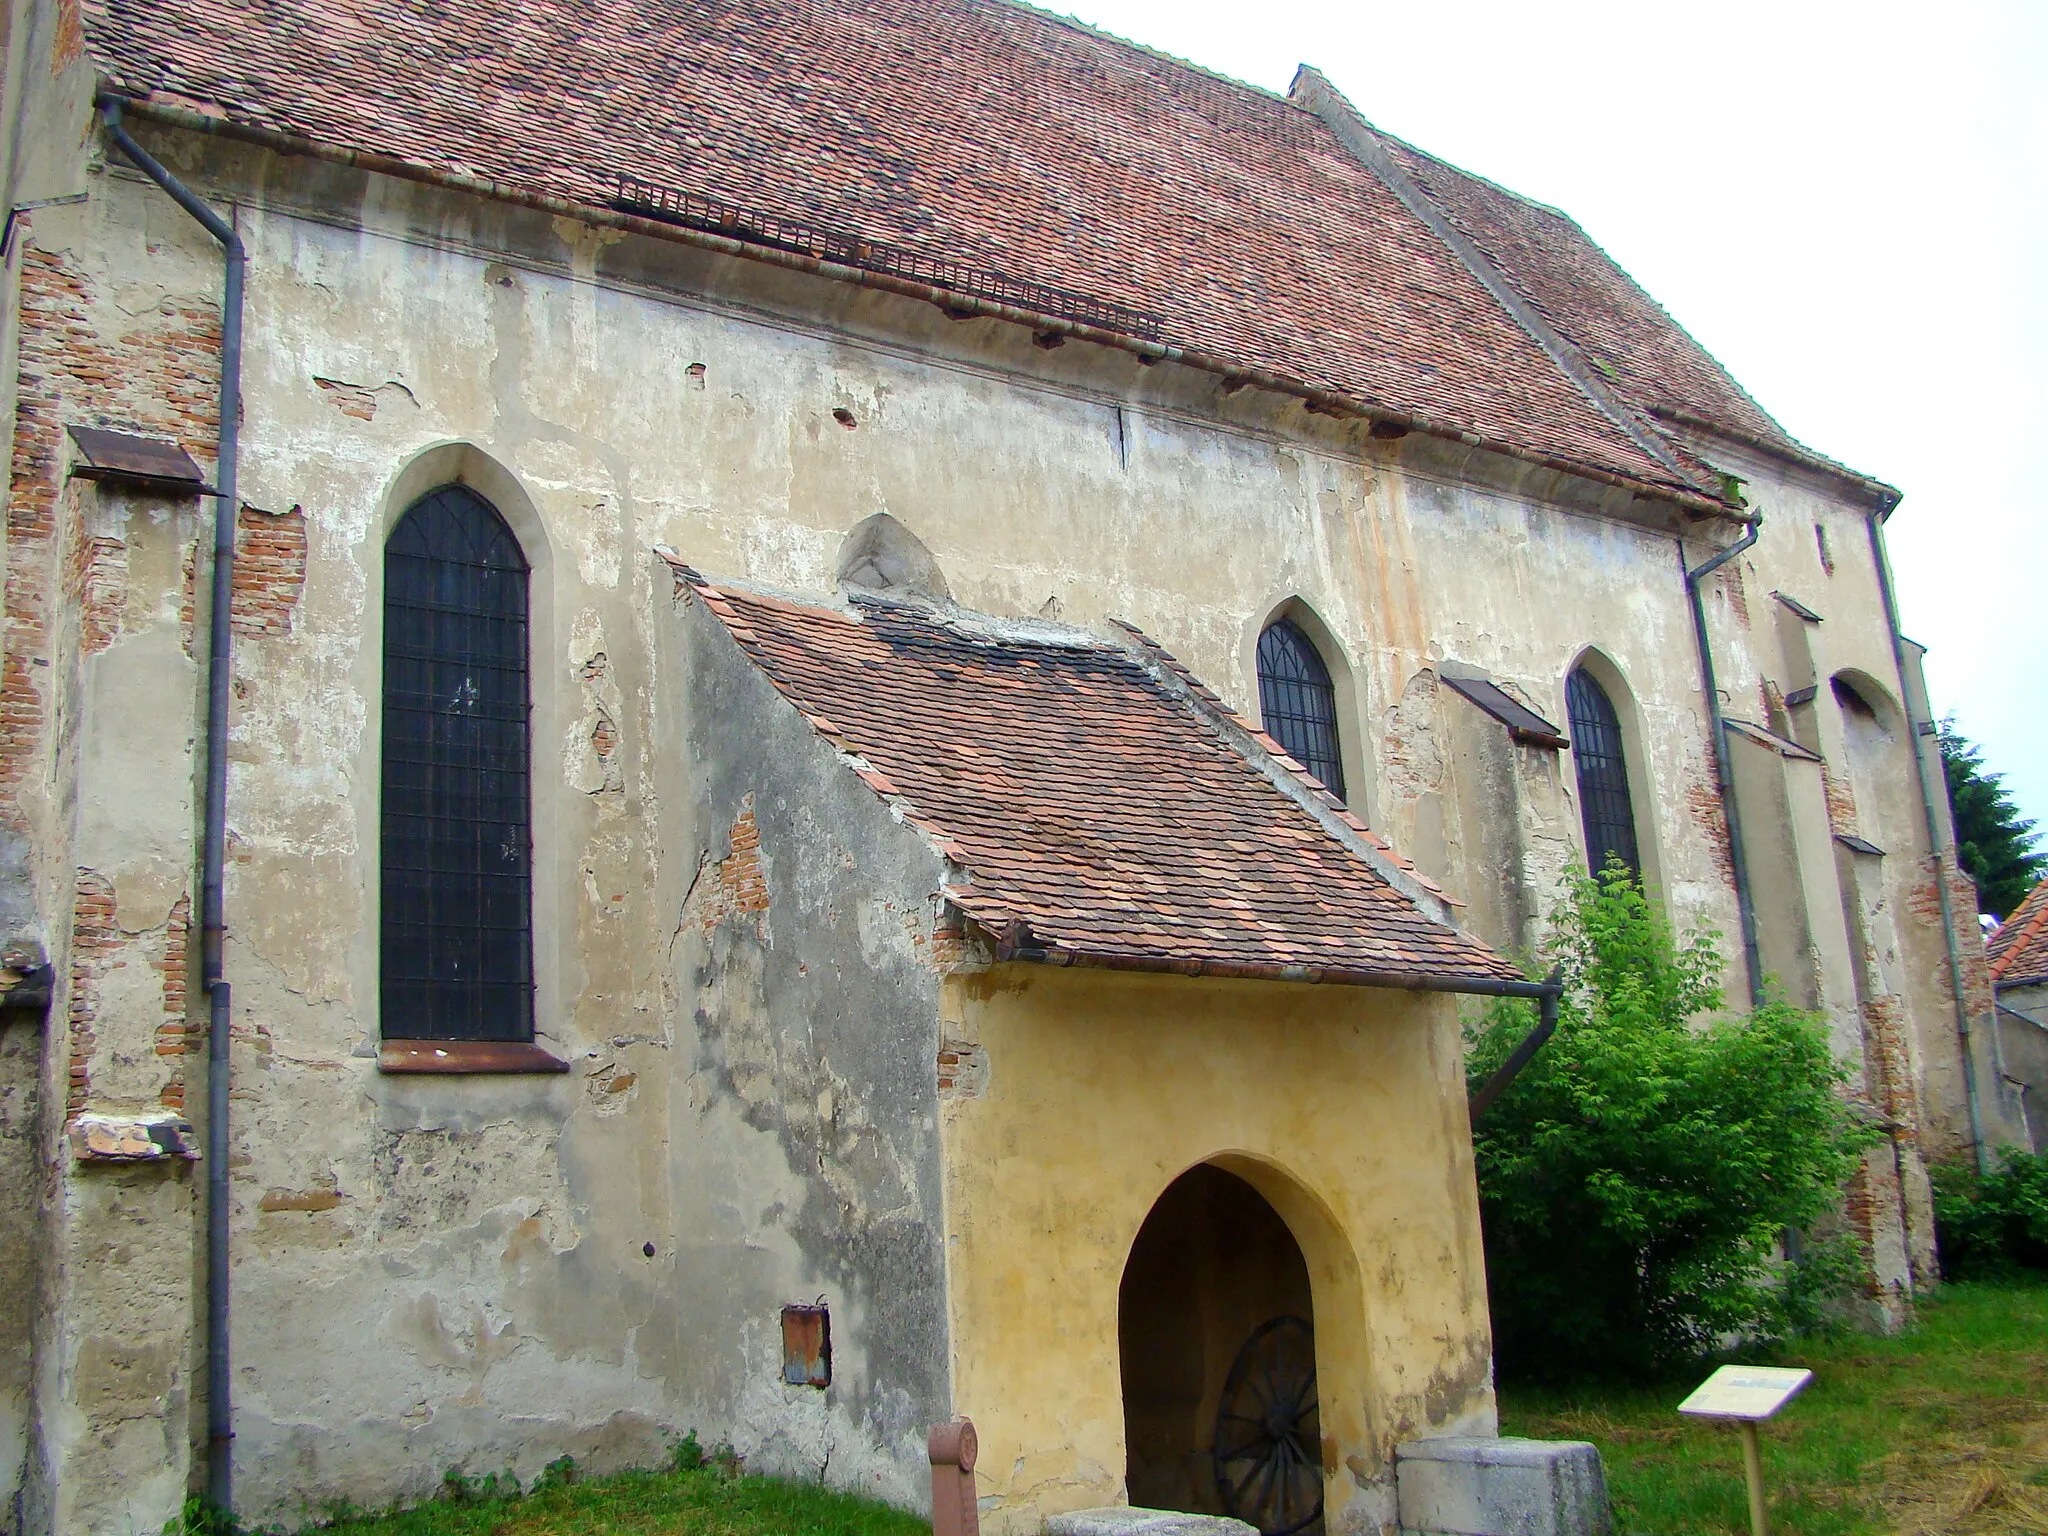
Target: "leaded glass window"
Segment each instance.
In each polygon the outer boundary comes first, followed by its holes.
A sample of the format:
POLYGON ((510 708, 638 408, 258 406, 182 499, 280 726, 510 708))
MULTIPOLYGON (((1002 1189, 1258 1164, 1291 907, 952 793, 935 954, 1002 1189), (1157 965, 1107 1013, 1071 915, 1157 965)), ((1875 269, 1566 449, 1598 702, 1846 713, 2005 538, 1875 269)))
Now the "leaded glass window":
POLYGON ((510 528, 490 504, 463 486, 446 486, 426 495, 408 510, 387 542, 385 555, 382 794, 381 1021, 386 1038, 531 1041, 533 1034, 528 653, 528 565, 510 528))
POLYGON ((1575 766, 1589 866, 1596 873, 1604 868, 1611 853, 1640 880, 1641 868, 1622 736, 1617 713, 1607 693, 1583 667, 1572 671, 1567 687, 1571 750, 1575 766))
POLYGON ((1282 618, 1266 628, 1260 638, 1256 655, 1262 717, 1266 732, 1340 798, 1344 797, 1344 785, 1337 726, 1336 691, 1326 664, 1308 635, 1290 619, 1282 618))

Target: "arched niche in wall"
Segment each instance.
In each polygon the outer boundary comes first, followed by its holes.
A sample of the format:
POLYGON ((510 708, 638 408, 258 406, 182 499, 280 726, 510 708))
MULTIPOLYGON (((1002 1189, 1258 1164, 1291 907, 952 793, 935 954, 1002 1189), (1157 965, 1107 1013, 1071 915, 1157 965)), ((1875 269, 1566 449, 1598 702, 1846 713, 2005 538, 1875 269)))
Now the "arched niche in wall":
POLYGON ((1855 807, 1856 831, 1879 846, 1890 847, 1887 838, 1899 835, 1883 803, 1900 742, 1906 739, 1904 715, 1893 695, 1867 673, 1852 667, 1835 672, 1829 680, 1829 691, 1838 715, 1843 746, 1843 769, 1855 807))
MULTIPOLYGON (((1119 1335, 1126 1402, 1126 1455, 1133 1492, 1195 1513, 1222 1513, 1229 1497, 1219 1483, 1214 1435, 1237 1366, 1285 1363, 1260 1353, 1270 1325, 1282 1317, 1308 1325, 1291 1331, 1296 1349, 1309 1344, 1314 1372, 1306 1377, 1320 1420, 1315 1446, 1325 1519, 1306 1521, 1306 1528, 1342 1528, 1342 1510, 1356 1489, 1345 1464, 1375 1444, 1370 1405, 1375 1395, 1370 1320, 1365 1280, 1353 1239, 1324 1199, 1271 1158, 1221 1150, 1168 1181, 1131 1235, 1119 1291, 1119 1335)), ((1224 1480, 1259 1499, 1258 1448, 1240 1437, 1238 1445, 1221 1447, 1224 1480)))
POLYGON ((835 572, 836 583, 842 588, 872 592, 883 596, 920 598, 944 602, 952 596, 943 574, 929 548, 894 516, 880 511, 856 523, 842 541, 835 572))
MULTIPOLYGON (((561 806, 567 791, 560 768, 560 734, 577 707, 565 694, 572 673, 560 652, 552 543, 538 508, 515 473, 476 445, 457 441, 432 445, 404 463, 387 484, 366 537, 360 563, 365 582, 364 633, 357 670, 368 707, 356 783, 375 787, 381 783, 385 547, 406 512, 441 486, 463 486, 486 500, 514 535, 528 566, 528 670, 533 777, 531 787, 531 911, 535 1030, 540 1039, 560 1038, 564 1023, 562 958, 557 937, 565 925, 558 872, 562 860, 561 806)), ((367 918, 369 997, 378 996, 378 937, 382 928, 379 881, 374 875, 368 880, 370 907, 367 918)), ((361 848, 372 851, 380 847, 381 808, 375 789, 358 804, 361 848)))
POLYGON ((1637 869, 1646 892, 1664 889, 1652 782, 1648 769, 1645 735, 1639 704, 1622 671, 1603 651, 1589 646, 1574 658, 1561 681, 1572 763, 1571 785, 1580 820, 1581 848, 1591 853, 1597 816, 1624 814, 1634 839, 1637 869), (1598 801, 1596 786, 1612 768, 1613 749, 1618 744, 1620 772, 1612 787, 1626 787, 1626 809, 1617 813, 1614 800, 1598 801), (1587 705, 1597 699, 1611 712, 1611 739, 1598 728, 1581 733, 1588 716, 1587 705), (1594 688, 1574 699, 1573 679, 1580 676, 1594 688))
POLYGON ((1266 701, 1262 678, 1261 646, 1275 626, 1288 626, 1307 642, 1326 674, 1334 707, 1338 757, 1344 784, 1331 786, 1367 824, 1376 824, 1373 760, 1363 726, 1366 717, 1359 694, 1361 683, 1351 664, 1347 650, 1317 611, 1304 598, 1290 594, 1269 605, 1246 633, 1243 650, 1245 676, 1250 680, 1250 710, 1269 733, 1286 744, 1286 738, 1266 720, 1266 701))

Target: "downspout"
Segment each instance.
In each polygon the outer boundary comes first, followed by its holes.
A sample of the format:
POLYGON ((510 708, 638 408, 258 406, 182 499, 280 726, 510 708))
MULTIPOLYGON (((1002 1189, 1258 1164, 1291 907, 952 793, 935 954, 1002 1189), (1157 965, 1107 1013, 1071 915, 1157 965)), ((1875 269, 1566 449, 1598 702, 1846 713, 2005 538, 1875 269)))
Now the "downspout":
POLYGON ((1563 988, 1561 971, 1554 970, 1546 982, 1538 984, 1539 1021, 1488 1079, 1471 1097, 1468 1108, 1469 1120, 1478 1121, 1524 1069, 1554 1033, 1558 1023, 1563 988))
POLYGON ((1754 906, 1741 828, 1725 719, 1722 711, 1701 585, 1705 578, 1754 545, 1760 536, 1761 514, 1751 515, 1745 536, 1694 568, 1685 568, 1684 540, 1679 540, 1679 553, 1690 603, 1704 696, 1708 708, 1719 795, 1729 840, 1731 872, 1734 883, 1749 995, 1752 1007, 1761 1006, 1764 996, 1754 906))
MULTIPOLYGON (((1943 856, 1940 815, 1922 741, 1936 730, 1933 722, 1915 719, 1912 704, 1914 692, 1908 677, 1905 648, 1882 530, 1882 517, 1891 509, 1887 507, 1870 514, 1867 520, 1871 549, 1900 686, 1900 698, 1907 720, 1910 749, 1916 772, 1930 857, 1933 861, 1959 1042, 1969 1130, 1980 1173, 1992 1172, 1990 1151, 1984 1132, 1973 1051, 1973 1033, 1963 979, 1963 965, 1956 930, 1948 873, 1943 856)), ((1946 787, 1944 782, 1942 805, 1946 806, 1946 787)))
POLYGON ((232 1511, 232 1410, 229 1359, 229 1108, 231 993, 223 972, 224 907, 223 882, 226 825, 227 739, 230 706, 232 586, 237 512, 237 465, 245 253, 237 232, 134 141, 121 125, 121 99, 103 95, 97 102, 112 143, 222 245, 225 255, 210 624, 204 827, 201 852, 202 918, 201 980, 209 999, 208 1058, 206 1273, 208 1446, 207 1498, 220 1512, 232 1511))

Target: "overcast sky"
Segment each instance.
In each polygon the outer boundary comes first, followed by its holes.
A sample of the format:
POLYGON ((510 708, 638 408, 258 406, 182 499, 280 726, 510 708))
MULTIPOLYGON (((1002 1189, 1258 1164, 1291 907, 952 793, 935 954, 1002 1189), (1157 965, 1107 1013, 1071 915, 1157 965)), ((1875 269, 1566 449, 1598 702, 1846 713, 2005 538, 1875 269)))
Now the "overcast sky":
POLYGON ((1165 0, 1040 0, 1091 24, 1269 89, 1284 92, 1298 62, 1316 63, 1371 122, 1429 152, 1567 212, 1708 348, 1797 439, 1905 491, 1887 529, 1907 634, 1931 647, 1928 676, 1937 712, 1953 712, 2030 815, 2048 829, 2048 502, 2039 468, 2048 391, 2048 0, 1950 0, 1945 4, 1815 0, 1386 0, 1169 3, 1165 0))

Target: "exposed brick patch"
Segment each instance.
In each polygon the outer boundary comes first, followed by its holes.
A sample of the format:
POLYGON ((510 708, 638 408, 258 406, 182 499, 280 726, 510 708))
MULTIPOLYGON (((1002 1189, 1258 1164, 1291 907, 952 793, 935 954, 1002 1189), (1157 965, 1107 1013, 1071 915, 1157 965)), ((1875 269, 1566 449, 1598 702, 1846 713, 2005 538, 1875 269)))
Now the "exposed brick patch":
POLYGON ((759 829, 752 807, 748 806, 732 827, 730 837, 731 854, 718 866, 720 885, 728 892, 732 909, 737 912, 752 913, 767 911, 769 904, 767 884, 759 853, 759 829))
POLYGON ((753 917, 758 930, 770 904, 765 871, 761 863, 758 825, 750 797, 730 830, 728 856, 714 865, 707 860, 684 903, 680 927, 694 926, 707 934, 727 919, 753 917))
POLYGON ((155 1054, 170 1059, 171 1077, 160 1097, 165 1106, 182 1110, 185 1104, 185 1080, 184 1059, 189 1049, 188 1014, 190 896, 180 898, 169 915, 163 957, 151 963, 161 976, 163 1015, 155 1034, 155 1054))
POLYGON ((236 636, 252 638, 290 634, 293 614, 302 593, 306 573, 307 539, 303 510, 296 506, 284 514, 274 514, 243 506, 237 519, 235 568, 232 583, 232 628, 236 636))
POLYGON ((1901 1301, 1898 1282, 1889 1283, 1877 1273, 1876 1254, 1877 1237, 1882 1230, 1895 1227, 1903 1216, 1903 1195, 1893 1160, 1887 1155, 1860 1160, 1844 1191, 1844 1216, 1860 1247, 1863 1261, 1859 1284, 1866 1295, 1896 1307, 1901 1301))
POLYGON ((81 534, 73 542, 66 564, 65 595, 76 604, 79 615, 81 647, 87 656, 108 649, 121 633, 127 598, 127 546, 122 540, 106 537, 86 537, 81 534))
POLYGON ((58 0, 56 8, 56 24, 52 47, 51 70, 53 77, 60 74, 83 55, 85 44, 81 0, 58 0))
POLYGON ((1872 1262, 1877 1216, 1882 1203, 1879 1194, 1874 1188, 1867 1162, 1859 1162, 1844 1190, 1844 1218, 1861 1251, 1863 1262, 1859 1283, 1867 1295, 1875 1292, 1874 1266, 1872 1262))
POLYGON ((1684 794, 1688 813, 1708 847, 1715 866, 1724 880, 1733 883, 1733 868, 1726 819, 1713 766, 1710 761, 1700 773, 1692 777, 1684 794))
MULTIPOLYGON (((1949 854, 1942 854, 1938 861, 1920 860, 1920 873, 1909 894, 1907 905, 1918 921, 1932 928, 1941 928, 1939 879, 1948 880, 1957 951, 1962 957, 1962 986, 1966 1007, 1974 1020, 1993 1012, 1994 996, 1988 954, 1977 924, 1977 898, 1974 884, 1954 864, 1949 854)), ((1942 982, 1948 983, 1946 951, 1940 963, 1942 982)))
POLYGON ((1903 1143, 1918 1144, 1920 1132, 1919 1102, 1911 1068, 1903 1003, 1897 996, 1886 994, 1872 997, 1861 1005, 1866 1078, 1873 1103, 1893 1123, 1895 1136, 1903 1143))
POLYGON ((623 763, 616 756, 621 739, 615 718, 607 702, 608 685, 609 662, 607 653, 601 651, 592 655, 580 669, 586 704, 586 716, 591 722, 589 739, 596 771, 582 782, 591 793, 621 793, 624 788, 623 763))
POLYGON ((1745 629, 1749 627, 1751 618, 1747 596, 1745 574, 1747 568, 1745 560, 1737 559, 1725 567, 1718 574, 1732 616, 1736 623, 1745 629))
POLYGON ((49 689, 37 674, 53 660, 53 586, 62 595, 99 599, 84 619, 88 649, 110 642, 118 620, 114 554, 94 540, 63 547, 65 570, 56 569, 65 423, 97 424, 175 440, 205 467, 211 466, 217 418, 219 315, 213 304, 170 300, 138 318, 101 303, 94 285, 59 253, 35 246, 32 227, 25 232, 20 281, 17 411, 9 468, 5 602, 6 662, 0 673, 0 824, 23 827, 22 792, 43 747, 49 689))
POLYGON ((1848 781, 1823 763, 1821 767, 1824 793, 1831 830, 1840 835, 1855 835, 1858 823, 1858 810, 1853 790, 1848 781))
POLYGON ((365 387, 316 375, 312 381, 318 388, 332 397, 334 403, 344 416, 365 422, 373 421, 376 413, 376 397, 374 391, 365 387))
POLYGON ((68 1019, 68 1054, 67 1119, 84 1111, 88 1099, 90 1063, 96 1043, 98 979, 116 962, 113 958, 121 943, 116 916, 115 890, 111 882, 94 870, 81 867, 76 874, 71 953, 68 1019))
POLYGON ((941 1043, 936 1059, 938 1092, 941 1098, 974 1098, 983 1096, 987 1088, 989 1065, 986 1050, 975 1043, 946 1040, 941 1043))
MULTIPOLYGON (((291 634, 294 611, 303 592, 307 555, 304 513, 298 506, 281 515, 242 505, 237 516, 235 566, 231 586, 230 612, 231 632, 238 638, 265 638, 291 634)), ((195 546, 187 550, 182 567, 183 590, 179 618, 184 650, 194 655, 199 549, 195 546)))
POLYGON ((1782 736, 1793 736, 1789 713, 1782 689, 1770 679, 1761 679, 1759 685, 1759 696, 1762 709, 1762 717, 1770 730, 1782 736))

